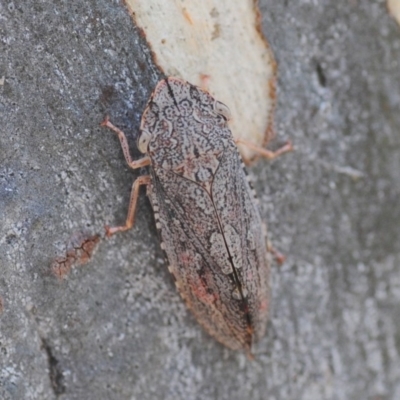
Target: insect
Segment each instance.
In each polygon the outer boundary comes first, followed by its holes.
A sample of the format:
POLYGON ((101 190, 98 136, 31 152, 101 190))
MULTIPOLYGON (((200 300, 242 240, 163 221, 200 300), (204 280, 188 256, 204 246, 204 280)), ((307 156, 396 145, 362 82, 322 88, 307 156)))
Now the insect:
MULTIPOLYGON (((134 169, 150 165, 150 174, 137 178, 133 185, 129 210, 125 225, 105 228, 108 236, 131 228, 134 223, 134 218, 140 186, 145 185, 154 213, 157 228, 161 237, 161 247, 165 252, 178 291, 198 321, 208 333, 230 349, 243 350, 250 356, 252 344, 265 333, 270 299, 270 268, 261 218, 235 141, 228 126, 230 115, 228 107, 215 99, 207 92, 181 79, 170 77, 160 81, 151 96, 142 117, 137 145, 139 150, 146 155, 138 160, 132 160, 125 135, 106 118, 102 125, 107 126, 117 133, 128 165, 134 169)), ((272 158, 291 149, 292 145, 288 144, 274 153, 261 149, 262 153, 272 158)))

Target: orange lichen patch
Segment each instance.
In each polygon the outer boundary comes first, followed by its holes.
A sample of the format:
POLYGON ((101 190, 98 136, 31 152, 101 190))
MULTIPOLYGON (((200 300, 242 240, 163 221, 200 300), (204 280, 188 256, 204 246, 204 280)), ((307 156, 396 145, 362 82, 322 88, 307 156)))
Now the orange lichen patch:
POLYGON ((394 18, 397 22, 399 25, 400 23, 400 0, 387 0, 387 6, 390 13, 394 18))
POLYGON ((76 233, 71 238, 67 247, 66 255, 55 259, 51 265, 51 273, 61 280, 65 278, 74 266, 86 264, 90 259, 96 247, 100 240, 100 235, 86 236, 81 233, 76 233))
MULTIPOLYGON (((276 64, 269 46, 262 33, 259 13, 256 0, 221 0, 217 2, 212 0, 184 0, 155 0, 149 1, 125 0, 135 22, 147 40, 154 56, 154 60, 166 75, 180 77, 198 86, 204 86, 204 76, 208 77, 206 84, 211 94, 226 104, 234 117, 229 123, 235 139, 242 139, 259 146, 265 145, 273 135, 273 115, 276 99, 276 64)), ((240 145, 240 151, 248 161, 256 154, 250 149, 240 145)))
POLYGON ((64 279, 69 273, 72 267, 73 262, 73 258, 69 257, 67 252, 67 257, 57 257, 53 262, 51 265, 51 270, 52 274, 58 278, 60 280, 64 279))

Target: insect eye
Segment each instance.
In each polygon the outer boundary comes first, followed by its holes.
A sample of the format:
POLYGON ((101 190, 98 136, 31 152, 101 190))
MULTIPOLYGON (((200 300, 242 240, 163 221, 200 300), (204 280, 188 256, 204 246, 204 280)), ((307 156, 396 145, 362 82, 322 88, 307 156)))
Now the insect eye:
POLYGON ((228 107, 224 104, 218 101, 215 101, 214 106, 214 111, 218 114, 222 116, 228 121, 231 119, 231 113, 228 107))
POLYGON ((140 135, 138 139, 137 146, 141 153, 147 153, 148 147, 148 145, 152 137, 151 133, 145 130, 142 130, 140 135))

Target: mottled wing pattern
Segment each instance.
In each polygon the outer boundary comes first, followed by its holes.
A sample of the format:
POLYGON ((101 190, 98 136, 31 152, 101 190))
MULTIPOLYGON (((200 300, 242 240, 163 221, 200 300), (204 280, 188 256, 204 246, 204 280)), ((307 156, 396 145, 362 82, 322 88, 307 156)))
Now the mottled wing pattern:
POLYGON ((262 223, 252 190, 248 182, 241 158, 234 143, 230 143, 229 151, 225 152, 213 182, 214 187, 224 187, 224 191, 213 190, 213 200, 219 216, 229 250, 232 256, 232 261, 241 284, 244 300, 247 304, 252 326, 257 340, 264 334, 268 315, 270 288, 270 269, 267 255, 265 235, 262 228, 262 223))
POLYGON ((230 110, 207 93, 186 82, 173 78, 168 78, 158 84, 143 116, 141 128, 149 139, 148 152, 152 167, 152 180, 148 187, 148 192, 169 264, 169 270, 174 276, 178 290, 197 319, 209 333, 225 345, 233 349, 244 349, 250 353, 253 339, 261 336, 265 330, 269 295, 269 269, 260 218, 235 144, 226 123, 230 110))
MULTIPOLYGON (((209 216, 204 220, 202 211, 197 204, 196 199, 187 195, 188 191, 195 196, 204 189, 198 188, 196 184, 174 174, 168 171, 164 176, 154 178, 149 190, 149 196, 154 207, 159 210, 158 221, 162 239, 169 263, 169 270, 174 276, 178 290, 197 319, 209 333, 217 338, 220 342, 233 349, 249 348, 251 341, 247 328, 246 315, 240 302, 233 299, 232 293, 235 288, 235 284, 229 275, 221 273, 221 268, 218 256, 223 257, 223 248, 214 258, 211 254, 211 243, 204 239, 209 238, 214 234, 220 233, 215 215, 209 216), (169 190, 170 186, 166 187, 161 184, 164 179, 172 180, 176 185, 177 191, 169 190)), ((204 205, 212 209, 212 200, 208 198, 204 205)))

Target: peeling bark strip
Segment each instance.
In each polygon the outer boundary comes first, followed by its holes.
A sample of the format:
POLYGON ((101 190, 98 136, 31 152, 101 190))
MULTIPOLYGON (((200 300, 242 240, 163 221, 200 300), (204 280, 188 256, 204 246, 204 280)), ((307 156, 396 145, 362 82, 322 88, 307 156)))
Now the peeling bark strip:
MULTIPOLYGON (((134 182, 126 225, 106 228, 108 236, 132 228, 140 186, 146 185, 161 238, 161 248, 165 251, 178 291, 201 325, 220 342, 232 349, 243 349, 250 355, 253 342, 264 334, 267 322, 270 291, 269 282, 270 270, 267 256, 266 241, 253 191, 249 184, 243 163, 227 123, 230 118, 230 110, 205 91, 178 78, 168 78, 158 83, 142 116, 137 148, 147 156, 135 161, 132 160, 125 134, 109 122, 108 118, 102 123, 117 133, 128 165, 134 169, 150 165, 150 175, 140 177, 134 182)), ((291 150, 291 146, 287 145, 276 154, 291 150)), ((268 156, 273 158, 277 155, 267 151, 268 156)))
MULTIPOLYGON (((172 75, 182 78, 199 86, 204 84, 203 76, 207 76, 208 89, 212 95, 229 105, 234 117, 230 126, 235 138, 249 141, 259 146, 265 145, 273 135, 273 115, 275 104, 275 96, 276 64, 270 48, 261 31, 257 0, 241 0, 237 1, 227 0, 185 0, 155 0, 149 1, 125 0, 136 24, 143 32, 153 52, 155 61, 163 72, 168 76, 172 75)), ((248 159, 255 155, 253 150, 240 146, 241 153, 248 159)))
POLYGON ((400 0, 387 0, 387 5, 388 9, 391 14, 395 19, 400 26, 400 0))

